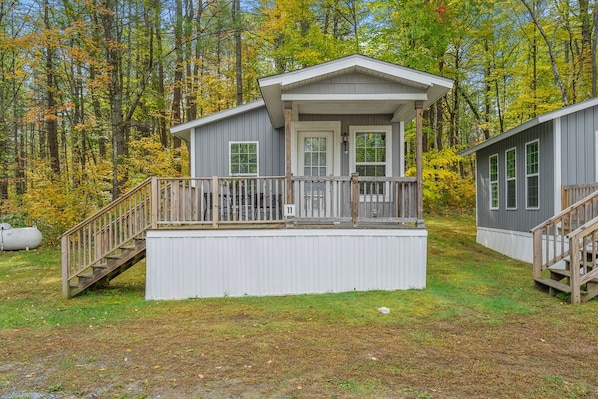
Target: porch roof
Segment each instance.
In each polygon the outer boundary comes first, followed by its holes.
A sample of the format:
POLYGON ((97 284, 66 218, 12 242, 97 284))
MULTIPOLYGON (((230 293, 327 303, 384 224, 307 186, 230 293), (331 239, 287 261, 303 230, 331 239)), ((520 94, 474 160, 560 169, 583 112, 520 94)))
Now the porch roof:
POLYGON ((258 79, 264 100, 274 127, 284 127, 284 102, 291 101, 294 106, 299 105, 302 113, 331 114, 357 114, 378 113, 393 114, 393 121, 409 121, 415 117, 415 111, 412 105, 414 101, 423 101, 424 109, 452 89, 453 81, 449 79, 356 54, 296 71, 258 79), (297 93, 296 88, 320 83, 349 73, 357 73, 400 85, 405 89, 399 92, 366 93, 362 92, 346 93, 297 93))

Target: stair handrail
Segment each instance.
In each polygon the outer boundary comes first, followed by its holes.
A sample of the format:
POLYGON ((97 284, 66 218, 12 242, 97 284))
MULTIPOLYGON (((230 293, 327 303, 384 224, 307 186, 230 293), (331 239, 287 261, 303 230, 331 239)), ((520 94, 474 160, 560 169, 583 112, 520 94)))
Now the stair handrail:
POLYGON ((581 286, 587 283, 598 276, 598 268, 596 268, 596 261, 598 254, 598 247, 597 243, 598 235, 598 216, 597 216, 576 229, 567 235, 569 242, 570 254, 580 254, 576 256, 570 256, 570 272, 571 298, 570 300, 572 304, 579 304, 581 301, 581 286))
POLYGON ((580 221, 579 215, 581 210, 586 210, 588 205, 592 205, 595 200, 598 200, 598 190, 564 209, 556 215, 535 227, 531 230, 533 242, 533 278, 540 278, 542 271, 568 257, 571 249, 568 244, 568 233, 567 228, 574 227, 574 230, 581 226, 572 226, 572 222, 575 221, 582 225, 593 219, 598 215, 593 213, 593 206, 590 206, 590 217, 587 218, 584 211, 584 220, 580 221), (572 216, 577 216, 576 220, 572 216))
POLYGON ((61 237, 72 234, 75 231, 79 229, 84 225, 97 218, 98 217, 110 208, 114 207, 119 204, 125 201, 142 188, 146 185, 152 181, 153 177, 148 177, 132 189, 126 193, 115 200, 114 200, 79 223, 63 233, 61 237))
POLYGON ((63 296, 68 297, 70 280, 107 256, 151 227, 153 218, 152 193, 156 178, 149 177, 125 194, 93 214, 67 231, 61 236, 62 258, 62 280, 63 296), (132 217, 139 218, 135 223, 126 223, 132 217), (139 196, 135 201, 131 201, 135 196, 139 196), (105 239, 106 234, 110 236, 105 239), (114 211, 120 208, 119 212, 114 211))

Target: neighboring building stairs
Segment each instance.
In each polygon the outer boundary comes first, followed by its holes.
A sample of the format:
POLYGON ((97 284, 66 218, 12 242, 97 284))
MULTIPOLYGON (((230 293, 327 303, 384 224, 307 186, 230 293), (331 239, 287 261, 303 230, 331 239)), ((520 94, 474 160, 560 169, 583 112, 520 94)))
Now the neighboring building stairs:
POLYGON ((565 208, 562 212, 533 229, 533 277, 536 287, 552 295, 570 301, 573 305, 588 301, 598 295, 598 268, 596 263, 598 258, 598 191, 595 191, 565 208))

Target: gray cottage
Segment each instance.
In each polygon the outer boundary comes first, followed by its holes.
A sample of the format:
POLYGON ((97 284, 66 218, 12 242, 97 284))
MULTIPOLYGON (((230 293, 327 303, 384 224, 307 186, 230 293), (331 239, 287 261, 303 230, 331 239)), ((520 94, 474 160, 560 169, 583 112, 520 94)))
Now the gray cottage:
POLYGON ((469 149, 463 155, 476 154, 477 242, 513 258, 533 263, 533 277, 537 287, 554 295, 561 293, 569 294, 572 304, 586 301, 598 295, 598 244, 598 104, 598 97, 537 117, 469 149))
POLYGON ((483 245, 514 258, 529 262, 533 261, 532 229, 558 214, 575 200, 581 199, 580 195, 566 194, 574 188, 582 189, 584 185, 598 181, 598 98, 563 108, 532 119, 467 150, 462 155, 476 154, 476 187, 477 241, 483 245))
POLYGON ((146 298, 153 299, 332 292, 380 289, 389 290, 425 287, 427 235, 423 218, 422 185, 422 111, 449 91, 453 83, 448 79, 359 55, 353 55, 301 70, 258 79, 262 99, 170 128, 172 133, 186 142, 190 155, 190 178, 150 178, 109 211, 110 217, 97 216, 63 235, 63 291, 67 298, 101 281, 106 281, 128 266, 121 260, 111 260, 115 252, 123 260, 143 252, 147 267, 146 298), (405 177, 404 125, 415 118, 418 141, 416 177, 405 177), (136 239, 136 245, 123 246, 136 239))

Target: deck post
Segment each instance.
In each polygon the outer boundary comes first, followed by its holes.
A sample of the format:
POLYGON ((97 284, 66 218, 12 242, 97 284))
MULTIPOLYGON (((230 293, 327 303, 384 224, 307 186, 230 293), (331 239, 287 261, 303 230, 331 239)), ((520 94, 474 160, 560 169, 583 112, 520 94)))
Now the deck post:
POLYGON ((213 175, 212 180, 212 224, 214 228, 218 228, 219 214, 219 190, 218 177, 213 175))
POLYGON ((292 154, 291 149, 292 145, 291 140, 291 125, 292 103, 288 101, 284 103, 285 131, 285 174, 287 190, 286 195, 286 204, 294 204, 293 188, 292 179, 291 156, 292 154))
POLYGON ((61 236, 61 241, 62 255, 61 259, 62 265, 62 294, 64 299, 70 299, 70 288, 69 283, 70 275, 69 260, 70 254, 69 237, 65 235, 61 236))
POLYGON ((533 278, 541 278, 542 266, 543 262, 542 261, 542 235, 543 229, 539 229, 532 232, 533 242, 533 278))
POLYGON ((563 185, 561 187, 561 210, 563 210, 569 206, 571 204, 568 204, 567 191, 567 186, 563 185))
POLYGON ((571 287, 570 302, 572 304, 581 304, 580 273, 580 251, 579 240, 577 236, 569 237, 570 259, 570 265, 571 265, 569 282, 571 287))
POLYGON ((423 101, 415 101, 416 119, 416 174, 417 196, 417 205, 416 226, 420 227, 424 227, 423 206, 423 101))
POLYGON ((159 200, 159 193, 158 178, 154 175, 151 179, 151 188, 150 207, 151 229, 157 229, 158 222, 159 200))
POLYGON ((352 226, 357 228, 358 222, 358 217, 359 195, 359 181, 358 183, 359 174, 355 172, 351 173, 351 208, 352 226))

